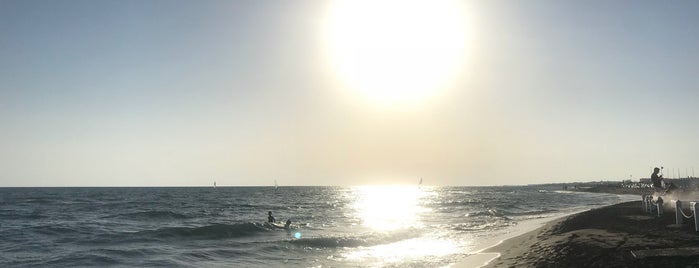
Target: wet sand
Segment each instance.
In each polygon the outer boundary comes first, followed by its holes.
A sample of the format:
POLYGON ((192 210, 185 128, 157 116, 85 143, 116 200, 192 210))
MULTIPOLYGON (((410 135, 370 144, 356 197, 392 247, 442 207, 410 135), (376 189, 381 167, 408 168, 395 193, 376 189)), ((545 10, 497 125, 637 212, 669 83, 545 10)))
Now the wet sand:
MULTIPOLYGON (((486 267, 699 267, 699 234, 694 229, 694 219, 685 219, 683 226, 675 225, 675 212, 668 205, 663 216, 659 217, 642 212, 640 200, 591 210, 554 220, 535 230, 507 240, 498 245, 482 251, 482 253, 500 253, 499 257, 491 261, 486 267)), ((685 208, 685 213, 690 214, 691 210, 685 208)))

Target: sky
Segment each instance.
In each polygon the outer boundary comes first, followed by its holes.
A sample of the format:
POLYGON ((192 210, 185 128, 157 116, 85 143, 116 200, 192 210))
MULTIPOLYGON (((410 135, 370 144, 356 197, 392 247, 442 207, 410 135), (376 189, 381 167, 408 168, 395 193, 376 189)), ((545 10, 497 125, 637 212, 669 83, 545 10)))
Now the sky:
POLYGON ((384 2, 350 4, 334 1, 101 1, 74 1, 0 0, 0 186, 207 186, 216 181, 219 186, 300 185, 416 184, 422 176, 426 185, 512 185, 542 183, 634 179, 650 176, 652 166, 664 166, 665 177, 699 174, 699 1, 533 1, 384 2))

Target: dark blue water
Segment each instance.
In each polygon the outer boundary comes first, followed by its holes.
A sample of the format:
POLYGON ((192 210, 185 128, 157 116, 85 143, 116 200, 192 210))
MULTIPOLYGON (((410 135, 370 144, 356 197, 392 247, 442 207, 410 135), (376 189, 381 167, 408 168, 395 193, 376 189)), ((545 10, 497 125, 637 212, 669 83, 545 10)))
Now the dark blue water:
POLYGON ((429 267, 449 265, 465 257, 481 242, 510 230, 528 219, 549 217, 629 200, 634 197, 603 194, 544 191, 539 187, 407 187, 280 187, 275 191, 275 187, 163 188, 0 188, 0 267, 34 267, 41 266, 64 267, 126 266, 269 267, 283 266, 302 267, 355 267, 362 266, 429 267), (289 229, 280 229, 266 223, 267 211, 272 211, 277 220, 293 222, 289 229))

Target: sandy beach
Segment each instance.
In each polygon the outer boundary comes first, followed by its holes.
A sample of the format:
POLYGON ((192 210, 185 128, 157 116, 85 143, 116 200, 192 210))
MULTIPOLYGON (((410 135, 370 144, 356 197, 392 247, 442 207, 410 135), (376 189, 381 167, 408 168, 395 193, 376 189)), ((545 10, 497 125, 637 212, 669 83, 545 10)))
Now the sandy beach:
MULTIPOLYGON (((507 240, 500 244, 483 251, 483 253, 499 253, 500 257, 493 260, 484 267, 699 267, 699 235, 694 229, 693 219, 686 220, 682 226, 675 225, 675 212, 667 207, 662 218, 642 212, 640 199, 638 202, 629 202, 591 210, 554 220, 535 230, 507 240)), ((685 213, 692 213, 687 208, 685 213)))

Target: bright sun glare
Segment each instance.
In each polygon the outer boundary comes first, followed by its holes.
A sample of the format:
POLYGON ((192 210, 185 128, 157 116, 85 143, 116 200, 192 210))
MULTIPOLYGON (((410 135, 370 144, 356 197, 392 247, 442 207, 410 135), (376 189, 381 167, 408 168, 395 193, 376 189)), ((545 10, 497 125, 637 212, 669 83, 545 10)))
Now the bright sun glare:
POLYGON ((359 198, 353 207, 358 211, 358 215, 362 220, 364 226, 377 230, 392 230, 419 225, 418 214, 426 210, 418 205, 419 200, 426 194, 415 186, 363 186, 355 188, 359 198))
POLYGON ((457 1, 443 0, 347 0, 333 2, 328 13, 325 27, 325 36, 330 59, 335 70, 343 82, 349 87, 368 98, 385 103, 401 102, 411 100, 420 100, 430 96, 450 81, 456 73, 464 55, 466 42, 465 18, 463 10, 457 1))

